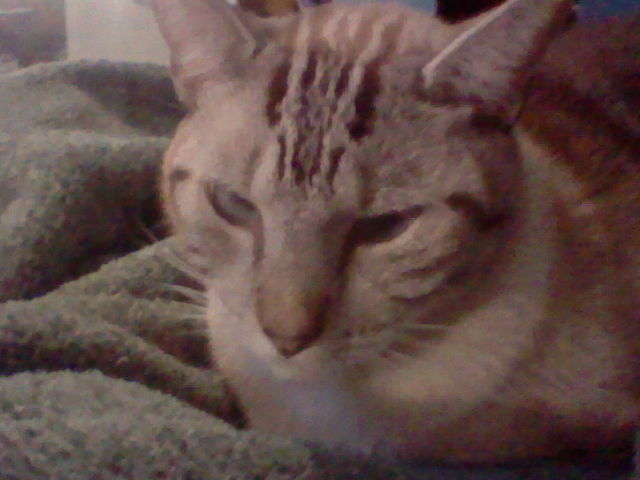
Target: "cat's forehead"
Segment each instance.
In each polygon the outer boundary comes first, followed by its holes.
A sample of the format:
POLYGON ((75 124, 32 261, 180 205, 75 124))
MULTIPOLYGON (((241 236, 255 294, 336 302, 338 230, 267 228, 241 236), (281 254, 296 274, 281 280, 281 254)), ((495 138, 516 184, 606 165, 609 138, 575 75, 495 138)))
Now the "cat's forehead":
POLYGON ((404 5, 391 3, 362 5, 344 4, 331 4, 316 8, 303 10, 296 20, 281 31, 278 42, 293 52, 312 51, 329 51, 349 62, 355 63, 369 61, 381 55, 391 55, 400 56, 418 52, 423 55, 439 51, 451 40, 451 29, 444 28, 440 21, 425 13, 410 9, 404 5))
POLYGON ((280 183, 307 188, 316 185, 334 192, 336 179, 358 171, 351 165, 363 145, 382 133, 382 110, 394 114, 400 105, 419 102, 415 92, 405 95, 397 90, 407 89, 422 63, 442 48, 452 33, 431 17, 399 5, 333 5, 307 10, 283 30, 271 46, 263 52, 250 76, 249 83, 258 79, 258 89, 265 91, 263 117, 277 144, 277 176, 280 183), (410 71, 400 72, 394 68, 398 62, 417 57, 414 75, 403 75, 410 71))
POLYGON ((252 196, 256 175, 269 178, 270 199, 287 199, 287 191, 328 192, 328 197, 342 199, 355 204, 384 202, 383 191, 396 198, 394 191, 424 192, 435 182, 443 183, 443 172, 440 163, 446 130, 455 120, 448 109, 435 108, 409 88, 424 61, 441 50, 452 34, 430 16, 396 5, 331 5, 307 10, 281 32, 281 36, 259 55, 254 65, 236 82, 209 83, 210 101, 201 113, 202 120, 194 123, 201 146, 209 144, 211 152, 197 161, 186 159, 192 167, 198 162, 202 176, 224 177, 234 189, 252 196), (397 71, 398 61, 416 58, 412 76, 411 68, 397 71))

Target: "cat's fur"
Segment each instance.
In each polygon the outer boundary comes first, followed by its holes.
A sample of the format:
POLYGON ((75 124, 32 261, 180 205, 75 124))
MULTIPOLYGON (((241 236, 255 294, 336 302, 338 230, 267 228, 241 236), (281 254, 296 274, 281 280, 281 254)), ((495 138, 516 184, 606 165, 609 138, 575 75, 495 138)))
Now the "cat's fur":
MULTIPOLYGON (((166 211, 176 232, 185 238, 185 251, 206 291, 208 324, 216 364, 227 377, 254 428, 360 452, 379 451, 403 457, 428 457, 448 461, 498 461, 558 453, 565 449, 615 446, 628 441, 640 417, 640 330, 639 187, 637 163, 609 190, 595 194, 567 162, 557 161, 558 151, 514 123, 520 110, 528 72, 570 10, 570 2, 513 0, 478 18, 452 26, 399 5, 330 5, 275 20, 256 19, 217 0, 155 0, 154 9, 172 53, 172 71, 178 92, 190 109, 166 155, 162 185, 166 211)), ((589 152, 573 166, 589 165, 589 152)))

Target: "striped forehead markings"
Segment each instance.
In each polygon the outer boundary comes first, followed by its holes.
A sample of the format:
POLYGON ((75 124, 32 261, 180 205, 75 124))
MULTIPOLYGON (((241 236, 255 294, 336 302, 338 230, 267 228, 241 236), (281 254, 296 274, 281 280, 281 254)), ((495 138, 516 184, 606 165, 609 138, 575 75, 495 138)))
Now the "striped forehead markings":
MULTIPOLYGON (((374 21, 350 22, 351 37, 349 41, 362 48, 351 62, 333 54, 323 44, 317 45, 312 41, 319 32, 319 26, 307 18, 300 23, 296 36, 296 48, 290 57, 275 68, 267 92, 266 114, 270 126, 279 130, 278 142, 279 152, 277 167, 279 179, 285 178, 288 171, 295 184, 311 183, 318 172, 323 171, 328 184, 332 183, 346 149, 344 145, 329 145, 330 141, 324 138, 331 129, 337 113, 353 110, 352 118, 343 124, 352 141, 357 142, 372 133, 376 115, 376 100, 382 90, 380 68, 395 53, 397 39, 402 30, 403 20, 399 18, 374 21), (313 95, 327 99, 327 105, 318 105, 309 98, 313 87, 313 95), (285 113, 289 121, 283 122, 285 113)), ((343 27, 345 23, 344 17, 333 24, 343 27)))

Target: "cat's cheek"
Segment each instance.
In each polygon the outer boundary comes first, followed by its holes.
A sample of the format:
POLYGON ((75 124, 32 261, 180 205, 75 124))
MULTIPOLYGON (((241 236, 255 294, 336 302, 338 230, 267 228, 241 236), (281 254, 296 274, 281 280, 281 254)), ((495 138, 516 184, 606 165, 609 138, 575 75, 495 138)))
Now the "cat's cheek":
POLYGON ((443 284, 456 270, 457 264, 452 262, 448 265, 439 266, 435 269, 426 262, 420 262, 421 258, 416 259, 416 267, 411 269, 393 269, 399 266, 390 261, 388 257, 381 256, 373 258, 365 258, 355 264, 356 274, 368 292, 377 291, 387 299, 409 300, 426 297, 443 284))

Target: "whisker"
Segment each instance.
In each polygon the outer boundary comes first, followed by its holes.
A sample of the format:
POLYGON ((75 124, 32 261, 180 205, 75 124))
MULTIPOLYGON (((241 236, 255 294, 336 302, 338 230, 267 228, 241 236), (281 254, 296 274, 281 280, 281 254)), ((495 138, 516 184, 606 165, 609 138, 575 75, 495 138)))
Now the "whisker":
POLYGON ((207 278, 205 274, 199 270, 182 255, 174 249, 166 246, 160 254, 160 258, 176 269, 202 284, 206 283, 207 278))
POLYGON ((178 293, 182 295, 188 299, 193 301, 196 305, 205 306, 207 302, 207 298, 206 294, 198 290, 188 287, 180 285, 170 284, 164 284, 163 286, 168 290, 178 293))
MULTIPOLYGON (((171 302, 190 307, 193 311, 190 313, 180 317, 176 317, 177 320, 192 320, 197 319, 201 317, 205 317, 207 310, 207 305, 200 303, 194 303, 194 300, 190 298, 185 300, 181 299, 172 298, 171 302)), ((170 293, 172 293, 173 288, 167 284, 160 284, 160 287, 163 288, 170 293)), ((175 292, 178 293, 182 295, 182 292, 175 292)))
POLYGON ((195 307, 195 311, 178 317, 177 318, 178 321, 196 321, 199 323, 206 319, 206 315, 207 309, 199 305, 195 305, 191 303, 188 304, 195 307))
POLYGON ((193 303, 189 301, 190 302, 177 302, 190 306, 192 311, 183 315, 176 317, 176 321, 190 322, 194 322, 201 323, 207 319, 207 306, 193 303))
POLYGON ((384 353, 390 358, 393 358, 397 363, 410 361, 415 362, 426 363, 424 359, 423 359, 418 355, 413 354, 396 350, 391 348, 384 353))

